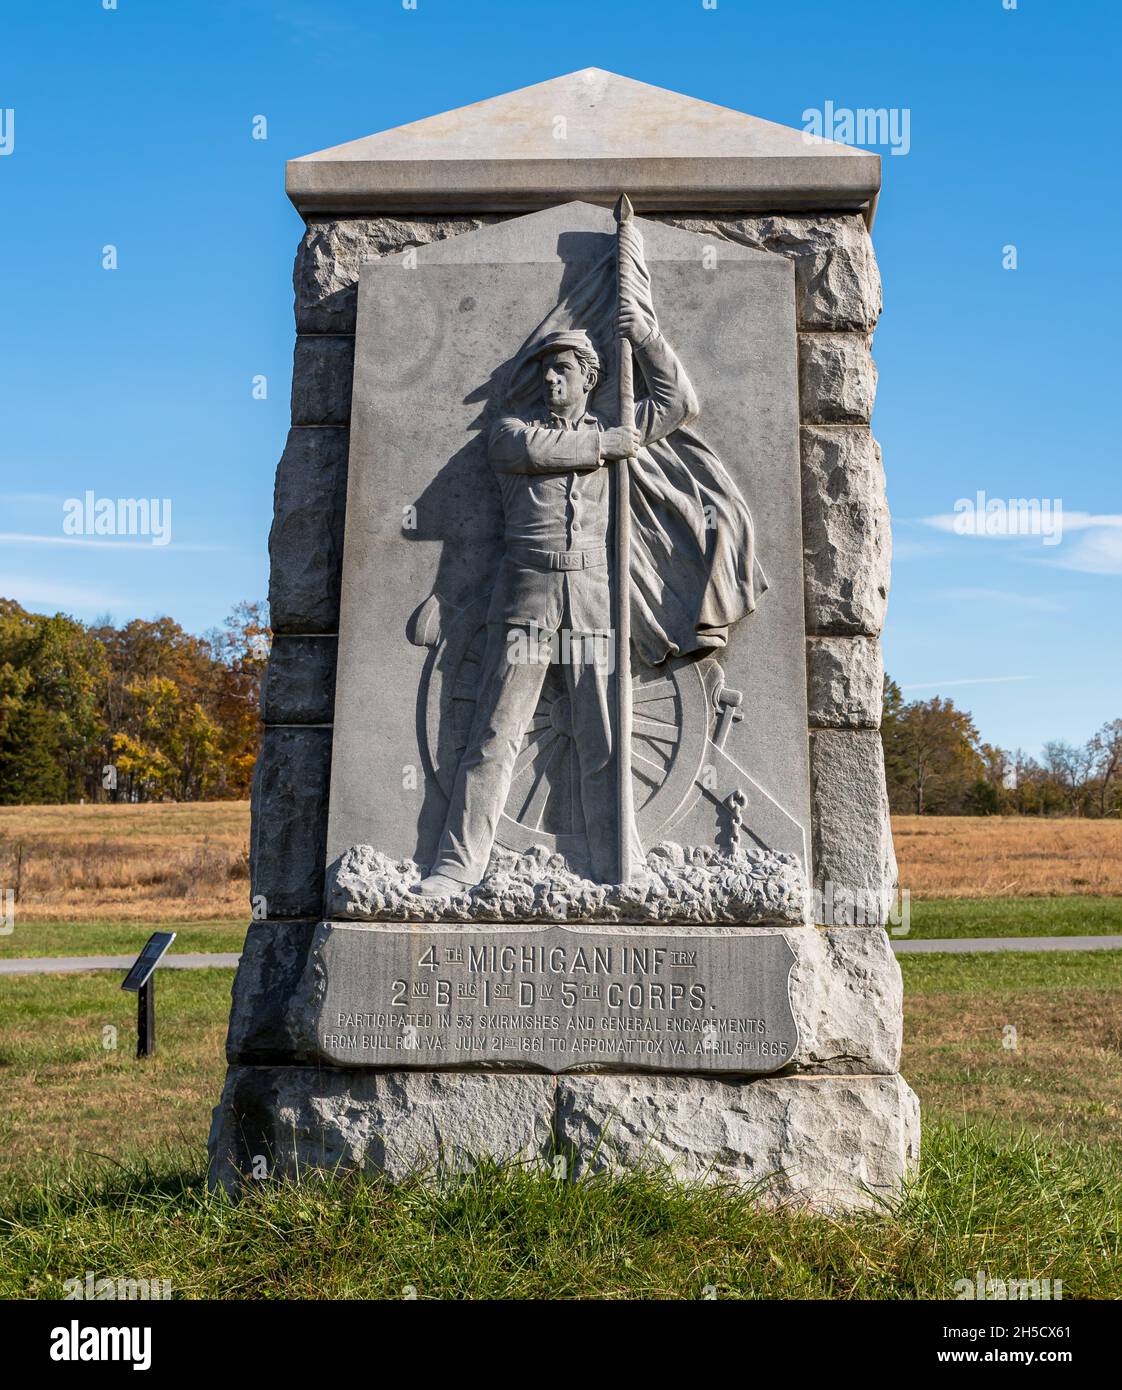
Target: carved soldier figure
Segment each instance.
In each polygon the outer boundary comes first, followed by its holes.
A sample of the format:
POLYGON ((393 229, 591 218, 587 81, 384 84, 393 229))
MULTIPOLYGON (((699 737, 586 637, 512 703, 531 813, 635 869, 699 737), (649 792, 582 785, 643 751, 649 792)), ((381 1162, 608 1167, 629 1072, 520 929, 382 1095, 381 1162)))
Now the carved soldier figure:
MULTIPOLYGON (((751 523, 742 497, 714 454, 686 429, 699 412, 695 391, 655 319, 639 233, 629 222, 619 228, 618 302, 615 297, 616 259, 596 267, 570 302, 560 305, 531 336, 512 365, 506 405, 490 431, 488 455, 503 497, 505 554, 488 615, 488 640, 470 738, 458 768, 435 862, 417 891, 428 897, 467 892, 485 873, 520 749, 538 704, 548 664, 542 652, 560 653, 579 765, 580 798, 593 878, 610 882, 617 873, 620 830, 613 762, 617 717, 611 691, 613 630, 609 554, 611 465, 629 468, 633 515, 630 574, 624 578, 635 652, 652 665, 672 655, 722 646, 729 625, 754 607, 751 523), (589 331, 579 324, 582 306, 604 338, 614 330, 629 340, 647 391, 635 401, 633 421, 609 425, 589 406, 601 379, 601 360, 589 331), (604 320, 602 287, 608 282, 619 313, 604 320), (526 399, 533 383, 538 388, 536 406, 526 399)), ((631 823, 632 863, 642 866, 643 852, 631 823)))

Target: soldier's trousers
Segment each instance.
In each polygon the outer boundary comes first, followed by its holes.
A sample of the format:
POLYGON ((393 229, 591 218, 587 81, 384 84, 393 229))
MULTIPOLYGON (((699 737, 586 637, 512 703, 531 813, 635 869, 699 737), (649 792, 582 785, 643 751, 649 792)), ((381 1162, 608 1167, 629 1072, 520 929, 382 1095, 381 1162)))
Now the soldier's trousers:
MULTIPOLYGON (((540 653, 540 645, 522 628, 491 624, 471 734, 457 772, 443 835, 431 870, 472 886, 483 878, 508 796, 519 752, 538 705, 549 661, 511 659, 528 650, 531 658, 540 653)), ((608 883, 618 878, 617 791, 614 761, 615 693, 607 638, 599 637, 592 643, 573 634, 566 650, 556 633, 553 642, 567 659, 560 661, 569 699, 572 734, 579 764, 580 801, 587 835, 592 877, 608 883)), ((642 863, 644 855, 632 824, 632 863, 642 863)))

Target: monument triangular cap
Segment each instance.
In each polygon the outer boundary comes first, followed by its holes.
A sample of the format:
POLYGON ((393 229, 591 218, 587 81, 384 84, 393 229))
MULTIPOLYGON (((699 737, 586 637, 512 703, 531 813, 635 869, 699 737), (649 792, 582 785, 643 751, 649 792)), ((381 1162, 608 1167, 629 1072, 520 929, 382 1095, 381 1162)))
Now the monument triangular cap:
POLYGON ((871 210, 880 186, 880 156, 597 68, 588 68, 289 161, 286 185, 291 200, 302 214, 396 211, 529 211, 574 200, 611 204, 625 190, 638 212, 661 208, 681 210, 871 210))

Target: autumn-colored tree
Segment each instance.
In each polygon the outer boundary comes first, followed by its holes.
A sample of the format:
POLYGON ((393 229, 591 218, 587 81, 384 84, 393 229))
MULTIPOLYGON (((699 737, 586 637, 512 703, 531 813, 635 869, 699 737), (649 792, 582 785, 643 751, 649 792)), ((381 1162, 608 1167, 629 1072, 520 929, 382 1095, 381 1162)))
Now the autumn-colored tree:
POLYGON ((951 700, 935 697, 928 701, 894 702, 887 719, 882 717, 882 736, 885 752, 886 777, 892 809, 916 813, 958 813, 966 809, 968 797, 977 784, 985 781, 985 765, 979 750, 979 736, 969 713, 957 709, 951 700))
POLYGON ((271 644, 271 636, 264 604, 243 602, 234 607, 223 628, 208 633, 207 639, 212 657, 211 674, 213 684, 208 706, 214 714, 221 731, 223 795, 238 797, 248 796, 260 740, 260 691, 271 644))
POLYGON ((104 619, 89 628, 60 614, 52 617, 28 613, 12 600, 0 600, 0 802, 66 801, 81 797, 132 800, 244 797, 248 791, 259 738, 258 691, 270 644, 263 604, 240 604, 222 629, 201 638, 186 632, 171 618, 132 621, 119 628, 104 619))
POLYGON ((1098 811, 1101 816, 1122 812, 1122 719, 1115 719, 1105 723, 1091 739, 1089 746, 1093 756, 1097 790, 1098 811))
POLYGON ((80 795, 84 788, 89 748, 98 738, 102 727, 97 698, 98 679, 105 660, 101 647, 82 624, 62 615, 46 616, 28 613, 13 601, 0 599, 0 801, 7 804, 64 800, 80 795))

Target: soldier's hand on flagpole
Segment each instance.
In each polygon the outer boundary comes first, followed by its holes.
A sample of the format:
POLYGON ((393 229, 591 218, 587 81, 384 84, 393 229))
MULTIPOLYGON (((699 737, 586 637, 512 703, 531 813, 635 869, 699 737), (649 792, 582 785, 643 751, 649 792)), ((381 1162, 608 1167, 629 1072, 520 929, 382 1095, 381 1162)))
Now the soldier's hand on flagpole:
POLYGON ((608 461, 634 457, 638 454, 640 446, 639 430, 631 426, 621 426, 602 430, 600 437, 600 454, 602 459, 608 461))
POLYGON ((624 299, 617 320, 617 332, 636 345, 643 343, 657 330, 657 321, 637 306, 633 301, 624 299))

